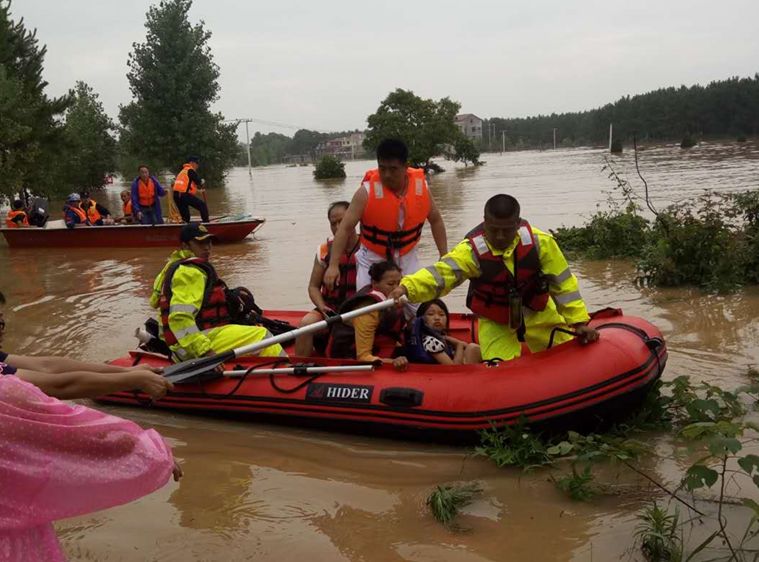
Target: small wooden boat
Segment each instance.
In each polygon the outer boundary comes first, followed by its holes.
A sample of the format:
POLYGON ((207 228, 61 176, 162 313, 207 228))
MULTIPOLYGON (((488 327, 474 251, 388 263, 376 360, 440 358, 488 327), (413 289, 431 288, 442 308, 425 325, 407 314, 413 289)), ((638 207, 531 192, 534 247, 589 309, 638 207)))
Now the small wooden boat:
MULTIPOLYGON (((303 425, 324 425, 361 430, 372 427, 384 434, 403 433, 434 433, 452 437, 496 426, 514 424, 524 417, 531 422, 548 422, 564 429, 576 428, 590 420, 598 421, 639 405, 648 389, 661 376, 667 360, 666 346, 659 330, 644 319, 624 315, 617 309, 607 309, 595 314, 591 324, 601 332, 599 342, 585 345, 572 341, 535 354, 526 353, 517 360, 502 363, 452 366, 411 364, 406 372, 398 372, 386 364, 370 372, 329 372, 310 374, 307 369, 296 368, 294 374, 268 374, 261 371, 272 367, 272 358, 239 358, 224 368, 233 371, 248 371, 244 376, 232 373, 220 379, 181 384, 152 407, 208 413, 252 414, 303 425)), ((451 336, 471 341, 476 332, 476 319, 468 314, 451 314, 451 336)), ((170 361, 160 355, 136 351, 112 362, 119 365, 148 364, 154 366, 168 366, 170 361)), ((301 361, 292 358, 277 364, 282 367, 305 363, 322 367, 346 367, 359 365, 356 361, 313 358, 301 361)), ((103 402, 136 405, 150 404, 144 395, 123 392, 101 398, 103 402)), ((296 324, 303 312, 272 311, 266 317, 296 324)))
MULTIPOLYGON (((177 246, 179 242, 179 233, 183 223, 170 223, 158 225, 120 225, 66 228, 62 220, 48 221, 44 228, 33 227, 25 228, 0 228, 9 246, 15 248, 48 247, 52 248, 75 247, 166 247, 177 246)), ((239 242, 264 225, 265 219, 247 216, 243 218, 225 217, 212 218, 210 223, 205 223, 209 231, 215 235, 218 243, 228 243, 239 242)))

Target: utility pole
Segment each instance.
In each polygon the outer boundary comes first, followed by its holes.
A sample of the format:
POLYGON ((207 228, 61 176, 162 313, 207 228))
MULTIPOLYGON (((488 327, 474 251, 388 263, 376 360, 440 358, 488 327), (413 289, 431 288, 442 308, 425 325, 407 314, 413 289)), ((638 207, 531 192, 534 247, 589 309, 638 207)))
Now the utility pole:
POLYGON ((505 130, 502 130, 502 149, 501 153, 502 155, 505 151, 505 130))
POLYGON ((555 151, 556 147, 556 128, 553 128, 553 148, 555 151))
POLYGON ((492 151, 492 123, 489 119, 488 124, 488 141, 489 151, 492 151))
POLYGON ((249 124, 255 120, 251 118, 240 118, 236 119, 232 119, 224 122, 229 122, 234 123, 238 127, 240 123, 245 123, 246 135, 246 144, 248 165, 249 177, 253 178, 252 177, 252 166, 250 145, 249 128, 249 124))
POLYGON ((609 130, 609 152, 611 152, 612 147, 613 129, 613 125, 614 124, 610 123, 609 130))

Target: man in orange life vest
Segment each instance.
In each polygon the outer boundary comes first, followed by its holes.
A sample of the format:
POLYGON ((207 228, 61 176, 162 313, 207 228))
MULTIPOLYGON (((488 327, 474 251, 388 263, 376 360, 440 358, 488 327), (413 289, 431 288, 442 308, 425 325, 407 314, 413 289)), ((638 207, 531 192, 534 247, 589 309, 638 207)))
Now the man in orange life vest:
POLYGON ((339 278, 339 261, 356 226, 360 222, 360 245, 356 259, 357 266, 356 285, 358 290, 370 283, 369 268, 374 263, 391 260, 398 264, 404 274, 414 273, 418 268, 417 247, 425 220, 429 221, 432 234, 440 256, 447 252, 447 237, 444 222, 429 191, 423 170, 407 167, 408 149, 402 141, 394 139, 384 139, 377 148, 378 168, 370 170, 365 174, 362 184, 356 192, 335 236, 329 265, 324 276, 324 285, 331 290, 339 278))
MULTIPOLYGON (((445 295, 466 280, 470 282, 466 305, 479 317, 478 334, 483 360, 509 360, 521 356, 521 341, 525 341, 532 352, 547 349, 554 328, 572 329, 582 342, 597 341, 599 332, 586 325, 590 317, 579 291, 578 283, 553 237, 531 226, 520 217, 520 207, 517 199, 505 194, 500 194, 488 199, 484 211, 484 222, 469 232, 464 240, 438 262, 403 278, 400 285, 388 297, 397 299, 406 294, 410 301, 420 303, 445 295)), ((554 337, 555 344, 571 340, 571 335, 557 331, 554 337)))
POLYGON ((81 207, 87 214, 90 225, 95 226, 111 225, 115 222, 111 215, 109 210, 92 199, 89 192, 86 191, 81 193, 81 207))
POLYGON ((12 207, 9 211, 6 218, 6 225, 8 228, 29 227, 30 225, 27 214, 24 208, 23 202, 18 199, 13 201, 12 207))
POLYGON ((209 216, 207 204, 202 200, 198 198, 195 194, 199 192, 203 193, 205 181, 201 179, 197 172, 199 164, 199 158, 195 156, 190 156, 176 177, 173 187, 173 198, 176 205, 184 222, 190 223, 190 212, 189 208, 192 207, 199 211, 202 222, 209 222, 209 216))
POLYGON ((131 201, 132 213, 138 223, 149 225, 163 224, 163 219, 160 201, 160 197, 164 197, 167 193, 161 185, 156 177, 150 174, 149 168, 142 164, 138 169, 138 177, 134 179, 131 185, 131 201))
POLYGON ((81 196, 77 193, 72 193, 67 197, 67 201, 63 208, 64 216, 64 221, 67 228, 75 228, 77 225, 82 226, 91 226, 87 213, 81 208, 81 196))

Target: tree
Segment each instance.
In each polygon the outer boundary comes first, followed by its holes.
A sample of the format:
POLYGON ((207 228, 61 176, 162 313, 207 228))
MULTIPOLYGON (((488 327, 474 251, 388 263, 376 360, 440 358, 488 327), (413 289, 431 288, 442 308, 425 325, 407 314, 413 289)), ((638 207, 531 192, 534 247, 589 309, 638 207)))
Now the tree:
POLYGON ((205 29, 202 21, 195 26, 190 23, 188 14, 192 4, 191 0, 162 0, 158 6, 152 6, 146 16, 146 43, 134 43, 128 62, 129 70, 127 76, 134 101, 120 109, 122 154, 129 160, 138 159, 156 169, 168 169, 177 170, 190 154, 201 156, 202 175, 214 182, 222 179, 224 171, 233 164, 237 153, 236 125, 223 123, 224 117, 219 113, 211 113, 210 106, 218 99, 220 70, 214 62, 208 42, 212 34, 205 29))
POLYGON ((446 97, 436 101, 418 97, 412 91, 397 89, 386 97, 375 113, 367 118, 369 127, 364 144, 366 150, 373 151, 384 138, 397 138, 404 141, 409 149, 409 161, 415 166, 426 167, 432 157, 442 154, 446 146, 454 143, 460 131, 453 121, 461 105, 446 97))
POLYGON ((101 188, 104 184, 106 175, 114 171, 116 164, 116 141, 110 134, 115 128, 113 122, 106 114, 97 94, 85 82, 77 82, 74 93, 74 103, 66 113, 63 140, 66 150, 66 156, 57 164, 58 182, 67 187, 66 191, 85 189, 89 190, 101 188))
POLYGON ((22 189, 29 188, 38 193, 59 191, 61 187, 53 180, 50 173, 58 159, 62 135, 61 114, 73 103, 70 95, 50 99, 45 93, 47 83, 42 79, 43 65, 46 48, 39 46, 35 31, 30 32, 25 28, 23 19, 15 22, 11 19, 9 2, 0 1, 0 170, 0 194, 13 197, 22 189))
POLYGON ((470 162, 475 166, 478 166, 482 164, 479 159, 480 153, 473 141, 461 132, 460 131, 458 137, 453 145, 453 152, 448 156, 456 162, 462 161, 467 167, 470 162))
POLYGON ((314 177, 318 180, 329 179, 341 179, 346 177, 346 174, 344 170, 345 164, 340 162, 338 158, 332 155, 326 155, 321 158, 313 172, 314 177))
POLYGON ((294 135, 289 149, 289 153, 294 155, 307 154, 314 156, 315 150, 318 145, 329 137, 327 134, 300 128, 294 135))

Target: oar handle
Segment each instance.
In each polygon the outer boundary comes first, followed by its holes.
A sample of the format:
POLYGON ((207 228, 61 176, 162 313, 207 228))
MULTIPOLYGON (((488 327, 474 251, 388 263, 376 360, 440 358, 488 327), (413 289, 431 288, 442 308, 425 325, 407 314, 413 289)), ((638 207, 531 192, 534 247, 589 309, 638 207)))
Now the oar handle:
MULTIPOLYGON (((264 339, 232 350, 234 357, 238 357, 248 354, 254 353, 272 345, 292 340, 301 335, 317 332, 334 324, 376 311, 383 310, 395 306, 395 300, 388 299, 383 301, 330 317, 325 320, 286 332, 279 335, 264 339)), ((401 302, 407 302, 406 297, 401 297, 401 302)))
POLYGON ((298 365, 291 367, 260 369, 241 369, 226 371, 223 373, 225 377, 241 377, 247 375, 289 374, 304 375, 331 373, 363 372, 376 370, 375 365, 356 365, 330 366, 298 365))

